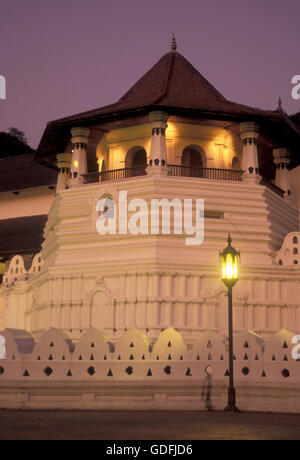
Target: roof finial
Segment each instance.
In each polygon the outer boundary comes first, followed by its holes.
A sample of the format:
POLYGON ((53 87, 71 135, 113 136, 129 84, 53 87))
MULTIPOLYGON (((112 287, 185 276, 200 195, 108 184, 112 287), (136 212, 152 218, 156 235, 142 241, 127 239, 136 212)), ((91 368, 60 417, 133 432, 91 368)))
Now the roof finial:
POLYGON ((232 241, 230 233, 228 233, 228 239, 227 237, 228 246, 231 246, 231 243, 232 241))
POLYGON ((175 35, 176 34, 172 33, 172 40, 171 49, 172 51, 176 51, 177 49, 177 45, 175 37, 175 35))
POLYGON ((279 97, 277 111, 282 111, 283 110, 282 107, 282 101, 281 97, 279 97))

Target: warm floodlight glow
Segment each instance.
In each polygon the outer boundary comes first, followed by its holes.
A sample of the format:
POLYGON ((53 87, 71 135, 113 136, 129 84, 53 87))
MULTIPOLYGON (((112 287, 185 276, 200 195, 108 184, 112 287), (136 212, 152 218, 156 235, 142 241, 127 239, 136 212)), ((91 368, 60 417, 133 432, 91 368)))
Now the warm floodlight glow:
POLYGON ((239 252, 234 249, 231 245, 231 239, 229 234, 228 239, 228 245, 220 255, 221 267, 222 279, 224 283, 228 286, 233 286, 238 280, 238 270, 239 256, 240 256, 239 252))
POLYGON ((76 160, 74 160, 74 167, 77 168, 78 168, 79 164, 80 163, 76 160))

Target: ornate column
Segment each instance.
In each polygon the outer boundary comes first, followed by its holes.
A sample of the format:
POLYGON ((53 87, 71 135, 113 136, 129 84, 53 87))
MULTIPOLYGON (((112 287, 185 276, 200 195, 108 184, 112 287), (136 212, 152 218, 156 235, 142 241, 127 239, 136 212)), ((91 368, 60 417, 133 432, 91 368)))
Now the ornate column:
POLYGON ((58 175, 56 192, 59 192, 65 189, 69 180, 71 164, 72 160, 72 155, 69 153, 61 153, 56 155, 57 162, 56 163, 59 170, 59 174, 58 175))
POLYGON ((289 197, 291 193, 290 190, 290 182, 289 171, 288 166, 290 162, 290 156, 289 151, 285 148, 278 148, 273 150, 274 164, 276 165, 276 169, 275 184, 285 192, 285 197, 289 197))
POLYGON ((72 136, 71 140, 74 145, 73 153, 72 158, 71 171, 70 175, 72 184, 77 184, 82 183, 81 175, 87 174, 87 167, 86 146, 88 142, 89 130, 88 128, 75 127, 71 129, 72 136))
POLYGON ((168 114, 164 112, 160 111, 154 111, 149 113, 150 123, 151 121, 152 135, 150 154, 149 165, 147 169, 147 174, 158 175, 167 175, 168 171, 166 153, 166 148, 165 133, 167 125, 168 114))
POLYGON ((259 136, 259 129, 258 125, 254 122, 245 122, 241 123, 240 122, 241 138, 243 141, 242 165, 243 175, 243 180, 247 182, 258 183, 260 182, 261 178, 259 174, 258 156, 257 147, 257 139, 259 136))

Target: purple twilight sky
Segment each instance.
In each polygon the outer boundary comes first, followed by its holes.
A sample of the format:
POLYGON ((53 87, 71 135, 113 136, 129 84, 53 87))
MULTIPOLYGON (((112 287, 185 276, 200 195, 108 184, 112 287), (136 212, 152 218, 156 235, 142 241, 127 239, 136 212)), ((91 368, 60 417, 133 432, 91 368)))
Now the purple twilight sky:
POLYGON ((279 95, 283 100, 283 106, 287 113, 296 113, 300 107, 300 101, 293 100, 291 94, 293 75, 300 75, 299 44, 300 0, 100 0, 0 0, 0 74, 6 78, 7 90, 7 100, 0 100, 0 131, 6 131, 11 125, 24 131, 32 148, 37 147, 47 121, 109 104, 116 101, 131 86, 164 54, 170 50, 171 32, 175 32, 179 51, 227 98, 236 102, 268 109, 276 109, 279 95))

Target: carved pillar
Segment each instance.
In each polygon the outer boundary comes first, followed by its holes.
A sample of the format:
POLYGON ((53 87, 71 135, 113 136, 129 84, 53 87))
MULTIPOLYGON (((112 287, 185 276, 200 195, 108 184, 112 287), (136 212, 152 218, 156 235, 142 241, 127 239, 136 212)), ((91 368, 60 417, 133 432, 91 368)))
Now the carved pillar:
POLYGON ((151 146, 150 153, 149 166, 147 169, 147 174, 163 175, 167 175, 168 171, 166 153, 166 148, 165 133, 167 125, 168 114, 161 111, 154 111, 149 113, 149 117, 151 122, 152 134, 151 146))
POLYGON ((67 185, 69 180, 71 164, 72 160, 72 155, 68 153, 61 153, 56 155, 57 162, 57 166, 59 170, 59 174, 58 175, 56 193, 65 189, 67 185))
POLYGON ((72 160, 70 178, 71 176, 71 184, 73 185, 77 184, 82 183, 81 175, 87 174, 87 164, 86 147, 88 142, 89 130, 88 128, 83 128, 77 127, 71 129, 72 136, 71 140, 74 145, 72 160))
POLYGON ((258 183, 260 182, 261 178, 259 174, 258 156, 257 147, 257 139, 259 136, 259 129, 258 125, 254 122, 245 122, 241 123, 240 122, 241 138, 243 141, 242 165, 243 175, 243 180, 247 182, 258 183))
POLYGON ((289 170, 288 166, 290 162, 290 156, 288 150, 285 148, 278 148, 273 150, 274 164, 276 165, 276 169, 275 184, 285 192, 285 197, 287 197, 291 194, 290 189, 290 181, 289 170))

